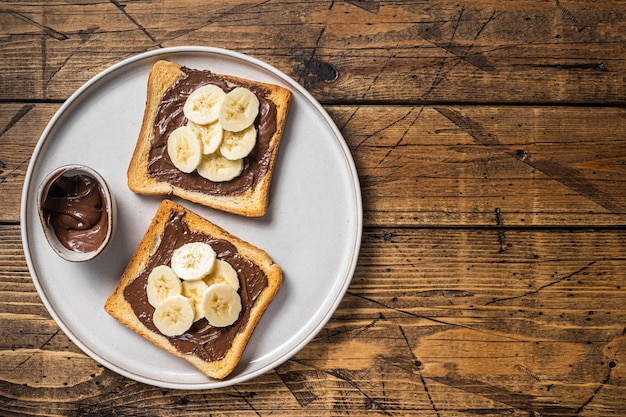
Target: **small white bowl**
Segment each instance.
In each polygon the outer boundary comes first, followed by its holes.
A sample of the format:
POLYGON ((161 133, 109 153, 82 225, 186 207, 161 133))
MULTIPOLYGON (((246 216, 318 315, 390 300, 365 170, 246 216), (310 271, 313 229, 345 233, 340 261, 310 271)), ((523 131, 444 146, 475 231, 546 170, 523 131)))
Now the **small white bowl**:
POLYGON ((60 167, 56 169, 47 175, 39 186, 37 201, 39 215, 46 239, 54 251, 62 258, 68 261, 75 262, 83 262, 93 259, 103 251, 112 239, 116 227, 117 219, 117 209, 115 200, 104 178, 97 172, 93 169, 84 165, 74 164, 60 167), (68 177, 77 175, 82 174, 90 177, 96 180, 100 185, 104 199, 103 203, 106 209, 104 213, 107 217, 107 227, 104 238, 102 242, 97 249, 87 252, 82 252, 69 249, 62 244, 57 237, 53 227, 46 220, 43 213, 42 205, 47 195, 52 184, 59 178, 63 176, 68 177))

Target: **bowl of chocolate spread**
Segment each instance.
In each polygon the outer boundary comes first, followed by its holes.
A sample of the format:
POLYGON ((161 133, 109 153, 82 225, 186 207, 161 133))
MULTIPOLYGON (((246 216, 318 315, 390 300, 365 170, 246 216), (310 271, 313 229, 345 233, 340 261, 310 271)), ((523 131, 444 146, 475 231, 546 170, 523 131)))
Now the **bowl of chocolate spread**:
POLYGON ((56 169, 45 177, 39 189, 38 204, 40 218, 47 241, 57 254, 64 259, 75 262, 91 260, 101 253, 111 240, 115 228, 116 216, 116 205, 112 195, 103 177, 97 172, 91 168, 83 165, 67 165, 56 169))

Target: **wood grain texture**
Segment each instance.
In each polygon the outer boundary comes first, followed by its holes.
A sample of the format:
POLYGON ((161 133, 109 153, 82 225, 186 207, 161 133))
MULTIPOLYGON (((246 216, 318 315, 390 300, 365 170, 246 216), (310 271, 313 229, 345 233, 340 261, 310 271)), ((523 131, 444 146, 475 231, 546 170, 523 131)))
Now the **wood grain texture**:
POLYGON ((342 106, 329 109, 351 147, 359 172, 363 191, 366 223, 375 225, 398 224, 417 226, 462 225, 486 226, 589 225, 623 225, 625 220, 626 196, 623 191, 626 171, 626 144, 623 133, 626 129, 626 113, 620 108, 489 106, 393 106, 342 106))
POLYGON ((9 103, 0 105, 0 194, 2 198, 2 204, 0 204, 0 222, 18 222, 20 217, 20 206, 22 189, 31 156, 40 137, 48 122, 60 106, 29 103, 9 103))
POLYGON ((290 1, 145 0, 125 1, 7 0, 0 2, 0 326, 0 415, 13 416, 349 416, 408 416, 619 417, 626 415, 626 216, 626 9, 624 1, 556 0, 454 1, 368 0, 290 1), (359 261, 348 292, 323 330, 290 360, 271 371, 243 384, 207 391, 179 391, 148 386, 120 376, 87 357, 60 329, 40 300, 27 267, 20 235, 20 198, 28 164, 41 133, 65 100, 90 78, 114 64, 144 51, 183 45, 215 46, 242 52, 276 66, 311 92, 338 125, 354 158, 362 188, 365 225, 359 261))
POLYGON ((386 415, 505 415, 524 416, 619 415, 620 405, 614 402, 625 395, 626 309, 623 302, 626 292, 624 248, 626 231, 507 230, 503 247, 497 230, 373 228, 364 232, 361 259, 351 285, 336 314, 315 339, 286 364, 250 382, 208 392, 178 391, 144 386, 110 372, 81 353, 55 325, 39 301, 24 264, 17 226, 1 226, 0 263, 14 265, 13 270, 0 273, 0 411, 29 414, 41 409, 45 400, 46 415, 83 415, 88 414, 169 416, 183 410, 189 415, 202 415, 210 409, 226 414, 288 415, 297 412, 309 415, 337 410, 386 415))
MULTIPOLYGON (((353 154, 362 187, 365 221, 366 225, 445 226, 555 226, 599 226, 626 225, 626 111, 619 107, 424 106, 344 106, 326 107, 341 130, 353 154)), ((0 191, 10 201, 0 207, 0 221, 19 221, 19 201, 29 158, 47 123, 59 106, 55 104, 0 104, 0 126, 5 131, 0 138, 0 191)))
POLYGON ((626 11, 621 1, 482 1, 478 2, 420 1, 292 1, 236 2, 163 0, 126 2, 110 1, 71 3, 62 1, 4 2, 0 14, 0 23, 12 48, 0 48, 0 100, 62 100, 91 77, 114 63, 138 53, 161 47, 184 45, 204 45, 233 49, 267 61, 300 82, 322 102, 482 103, 573 103, 624 104, 626 95, 626 45, 623 41, 626 11))

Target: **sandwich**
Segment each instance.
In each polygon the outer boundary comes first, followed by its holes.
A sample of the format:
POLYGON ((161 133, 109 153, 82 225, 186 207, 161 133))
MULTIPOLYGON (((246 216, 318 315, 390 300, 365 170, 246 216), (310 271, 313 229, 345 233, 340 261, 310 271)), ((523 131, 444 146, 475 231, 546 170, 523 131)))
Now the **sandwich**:
POLYGON ((191 363, 206 376, 217 379, 224 379, 235 369, 254 330, 262 316, 276 295, 282 283, 282 270, 265 251, 233 235, 176 202, 167 199, 162 202, 114 290, 105 303, 105 309, 111 316, 130 329, 161 348, 191 363))
POLYGON ((129 188, 136 193, 150 195, 174 195, 190 201, 220 210, 251 217, 262 216, 267 212, 271 182, 278 151, 283 138, 292 95, 290 90, 281 86, 203 70, 191 69, 172 62, 160 60, 155 63, 148 76, 146 104, 141 127, 127 173, 129 188))

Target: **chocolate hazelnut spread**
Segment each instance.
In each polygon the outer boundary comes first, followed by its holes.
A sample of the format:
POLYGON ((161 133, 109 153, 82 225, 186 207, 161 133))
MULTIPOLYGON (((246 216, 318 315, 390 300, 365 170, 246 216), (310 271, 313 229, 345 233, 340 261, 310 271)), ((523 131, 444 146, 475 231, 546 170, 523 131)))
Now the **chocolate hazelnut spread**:
POLYGON ((153 322, 152 317, 155 309, 148 302, 146 290, 148 277, 152 269, 157 266, 170 264, 172 252, 177 248, 187 243, 201 241, 209 244, 215 251, 218 259, 223 260, 231 264, 238 273, 240 284, 239 294, 242 302, 242 310, 238 319, 233 325, 226 327, 215 327, 210 325, 206 319, 200 319, 193 324, 192 328, 182 335, 168 338, 171 344, 180 352, 186 354, 193 354, 207 361, 213 361, 222 359, 230 348, 233 340, 237 333, 247 325, 252 306, 260 294, 268 285, 267 277, 263 271, 252 262, 240 256, 235 246, 226 240, 216 239, 199 232, 190 230, 184 219, 184 212, 179 212, 172 210, 169 218, 165 225, 158 248, 150 257, 145 269, 124 289, 124 297, 130 304, 136 316, 146 327, 155 332, 159 332, 153 322))
POLYGON ((85 174, 67 175, 61 175, 52 179, 46 186, 41 209, 45 223, 52 227, 59 242, 66 248, 76 252, 90 252, 98 249, 102 244, 107 236, 108 228, 108 218, 105 212, 106 208, 105 196, 101 184, 93 178, 85 174))
POLYGON ((235 195, 240 194, 252 187, 267 173, 273 149, 270 145, 270 141, 277 128, 276 113, 276 105, 267 98, 268 92, 261 86, 250 83, 241 82, 237 85, 207 70, 197 70, 181 67, 185 75, 172 85, 165 93, 158 108, 154 125, 154 136, 149 154, 148 171, 149 175, 159 180, 164 181, 187 190, 201 192, 213 195, 235 195), (257 130, 257 142, 252 152, 244 160, 244 167, 242 173, 231 181, 223 182, 213 182, 202 177, 195 171, 188 174, 183 173, 174 166, 167 152, 167 141, 169 133, 186 124, 187 120, 183 113, 183 107, 189 95, 196 89, 207 84, 215 84, 227 92, 238 86, 248 88, 256 95, 260 103, 259 114, 254 123, 257 130))

